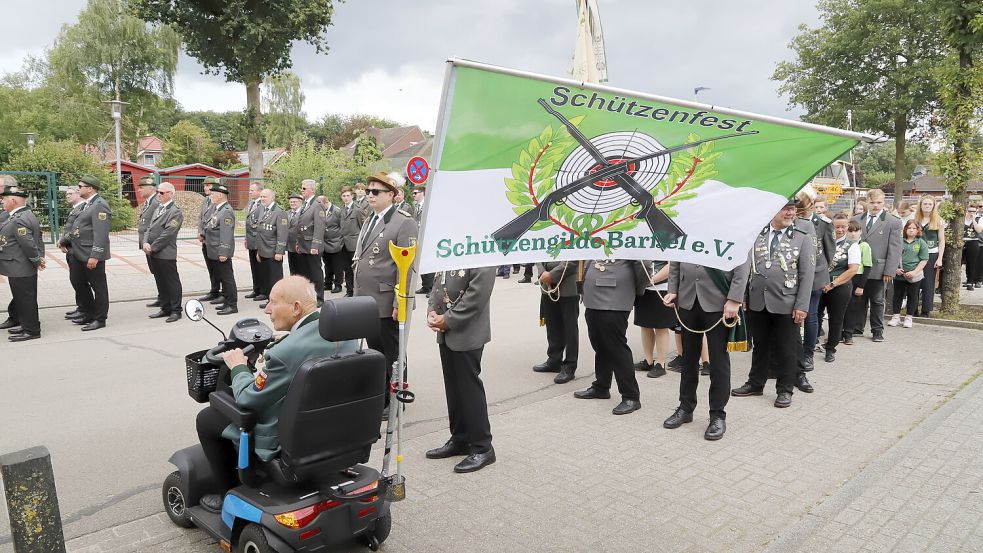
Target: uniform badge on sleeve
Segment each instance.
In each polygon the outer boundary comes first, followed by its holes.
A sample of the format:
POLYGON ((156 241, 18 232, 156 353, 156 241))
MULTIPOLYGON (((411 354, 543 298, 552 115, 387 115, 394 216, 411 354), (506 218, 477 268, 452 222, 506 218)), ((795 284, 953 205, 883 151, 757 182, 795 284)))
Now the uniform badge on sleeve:
POLYGON ((178 226, 178 222, 176 219, 172 219, 169 224, 169 225, 173 227, 177 227, 178 226))
POLYGON ((225 220, 225 224, 228 225, 232 225, 233 223, 233 219, 231 218, 226 218, 225 220))
POLYGON ((281 224, 285 225, 288 224, 288 220, 286 218, 282 218, 284 219, 281 219, 281 224))
POLYGON ((21 227, 17 229, 17 234, 21 236, 26 236, 27 234, 27 228, 23 227, 21 227))
POLYGON ((105 212, 101 212, 97 214, 97 216, 100 221, 104 221, 107 220, 108 217, 106 213, 105 212))
POLYGON ((263 367, 259 367, 257 371, 255 376, 254 387, 256 391, 261 391, 264 389, 268 379, 268 376, 263 367))

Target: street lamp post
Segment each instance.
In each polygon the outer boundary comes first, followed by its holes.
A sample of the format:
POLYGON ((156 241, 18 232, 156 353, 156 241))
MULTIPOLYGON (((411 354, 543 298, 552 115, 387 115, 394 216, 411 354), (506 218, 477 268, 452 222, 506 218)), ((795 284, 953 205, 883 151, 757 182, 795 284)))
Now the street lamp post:
POLYGON ((26 138, 29 151, 33 152, 34 147, 35 143, 35 133, 27 132, 18 133, 26 138))
POLYGON ((129 103, 116 99, 114 100, 104 101, 104 103, 110 103, 112 110, 112 117, 114 121, 115 131, 116 167, 117 180, 119 185, 118 195, 121 199, 122 195, 121 153, 121 128, 122 106, 129 103))

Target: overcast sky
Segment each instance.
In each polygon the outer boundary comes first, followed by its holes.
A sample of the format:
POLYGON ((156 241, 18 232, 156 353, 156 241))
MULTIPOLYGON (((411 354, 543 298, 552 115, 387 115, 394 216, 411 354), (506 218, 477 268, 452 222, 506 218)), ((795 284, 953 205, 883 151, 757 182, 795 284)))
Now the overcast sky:
MULTIPOLYGON (((575 0, 499 0, 492 2, 458 2, 430 0, 351 0, 337 6, 333 27, 326 33, 331 50, 322 56, 303 44, 293 48, 294 71, 300 75, 306 95, 305 111, 312 120, 329 113, 369 113, 434 130, 445 59, 456 57, 564 77, 570 64, 576 32, 575 0)), ((787 100, 779 96, 770 77, 777 62, 791 57, 787 46, 801 22, 814 27, 819 22, 814 0, 741 0, 691 0, 687 2, 655 0, 599 0, 611 86, 691 100, 694 86, 710 87, 699 95, 699 101, 764 114, 797 119, 800 111, 787 111, 787 100)), ((75 22, 86 0, 4 0, 4 15, 0 20, 0 72, 17 71, 26 55, 39 55, 52 44, 62 24, 75 22)), ((185 109, 226 111, 245 107, 245 88, 216 76, 203 75, 197 62, 183 55, 178 68, 175 96, 185 109)))

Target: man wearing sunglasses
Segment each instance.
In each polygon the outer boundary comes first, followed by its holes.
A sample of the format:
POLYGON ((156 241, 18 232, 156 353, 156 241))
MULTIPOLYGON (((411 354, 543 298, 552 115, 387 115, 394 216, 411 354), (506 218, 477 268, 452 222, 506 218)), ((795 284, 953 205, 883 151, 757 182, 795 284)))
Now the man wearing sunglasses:
POLYGON ((158 290, 158 295, 161 299, 159 311, 148 316, 153 319, 167 317, 165 322, 172 323, 182 318, 182 287, 176 265, 177 243, 177 235, 183 223, 183 214, 173 201, 175 188, 170 182, 163 182, 157 190, 158 201, 156 202, 150 215, 143 250, 148 257, 158 290))
POLYGON ((82 331, 92 331, 106 327, 109 305, 108 288, 104 263, 111 257, 109 235, 111 220, 111 210, 107 201, 98 195, 101 183, 95 176, 83 176, 78 183, 79 193, 83 200, 79 214, 58 244, 64 253, 72 252, 69 258, 70 281, 75 291, 80 314, 71 320, 76 324, 82 325, 82 331))
MULTIPOLYGON (((157 187, 153 177, 148 175, 141 178, 138 182, 138 190, 140 198, 143 200, 139 207, 138 226, 138 248, 144 251, 144 246, 146 242, 146 234, 153 216, 158 206, 158 198, 157 187)), ((160 307, 163 302, 163 298, 158 287, 158 295, 154 302, 147 304, 147 307, 160 307)), ((154 268, 151 257, 147 254, 147 261, 151 272, 153 275, 154 268)))
MULTIPOLYGON (((389 252, 389 242, 395 242, 397 246, 406 247, 416 242, 418 226, 410 213, 396 209, 393 203, 398 187, 384 171, 367 178, 367 203, 370 209, 370 216, 365 220, 356 245, 354 261, 355 265, 355 296, 372 296, 378 305, 381 326, 379 337, 367 340, 369 347, 384 354, 387 360, 387 367, 391 367, 398 357, 398 327, 396 317, 394 288, 398 279, 397 267, 389 252)), ((389 396, 387 383, 386 400, 388 405, 389 396)))

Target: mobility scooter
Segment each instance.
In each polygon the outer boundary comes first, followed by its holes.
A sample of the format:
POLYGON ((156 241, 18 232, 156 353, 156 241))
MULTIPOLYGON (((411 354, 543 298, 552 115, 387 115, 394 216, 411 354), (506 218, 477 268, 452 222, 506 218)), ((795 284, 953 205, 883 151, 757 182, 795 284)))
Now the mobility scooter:
MULTIPOLYGON (((175 452, 168 460, 178 468, 164 480, 162 493, 165 510, 174 523, 183 527, 197 526, 215 538, 223 550, 247 553, 283 553, 320 551, 359 538, 374 552, 389 535, 392 522, 390 510, 390 481, 363 463, 368 462, 372 445, 379 439, 387 371, 383 354, 363 347, 354 352, 307 360, 297 371, 282 402, 278 428, 281 451, 274 459, 264 462, 255 455, 251 431, 256 421, 253 413, 238 407, 229 387, 228 372, 220 353, 242 347, 252 365, 274 337, 271 328, 254 318, 238 320, 229 336, 212 349, 186 355, 189 394, 198 402, 208 402, 239 429, 238 464, 240 484, 230 490, 218 490, 200 443, 175 452), (202 495, 225 492, 221 513, 213 513, 198 505, 202 495)), ((328 341, 363 340, 380 332, 376 303, 368 296, 325 301, 318 321, 320 336, 328 341)), ((202 304, 191 299, 184 308, 190 320, 203 320, 202 304)))

